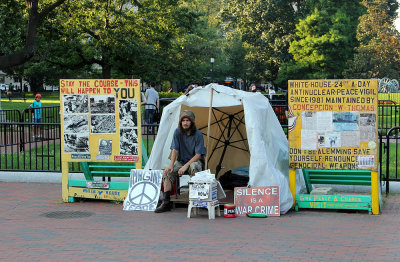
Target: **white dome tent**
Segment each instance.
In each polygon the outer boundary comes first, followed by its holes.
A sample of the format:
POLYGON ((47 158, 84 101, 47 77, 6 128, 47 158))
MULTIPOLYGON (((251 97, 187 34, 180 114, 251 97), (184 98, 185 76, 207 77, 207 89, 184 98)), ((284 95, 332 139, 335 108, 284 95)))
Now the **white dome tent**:
POLYGON ((145 167, 147 169, 162 169, 169 165, 170 147, 174 131, 178 126, 180 112, 186 109, 195 112, 195 122, 198 129, 203 133, 205 143, 207 147, 207 132, 211 94, 213 88, 212 105, 212 114, 210 128, 208 148, 208 168, 218 177, 222 175, 221 169, 226 171, 249 165, 249 186, 280 186, 280 207, 282 215, 292 207, 293 200, 288 181, 288 142, 283 130, 268 100, 260 93, 250 93, 215 84, 210 85, 193 89, 186 95, 182 95, 164 108, 160 123, 159 130, 149 159, 145 167))

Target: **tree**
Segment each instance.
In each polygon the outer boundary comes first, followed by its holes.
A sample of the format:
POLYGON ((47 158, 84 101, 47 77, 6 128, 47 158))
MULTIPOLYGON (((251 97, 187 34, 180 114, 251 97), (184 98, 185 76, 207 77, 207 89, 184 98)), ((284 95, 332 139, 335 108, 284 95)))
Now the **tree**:
MULTIPOLYGON (((61 21, 63 35, 59 37, 64 39, 65 43, 73 47, 67 57, 62 57, 62 60, 67 61, 68 68, 85 65, 93 65, 100 69, 101 77, 105 78, 116 77, 135 77, 148 81, 160 81, 179 74, 182 68, 182 62, 196 60, 189 57, 180 58, 174 55, 180 55, 180 50, 197 35, 196 27, 199 15, 193 12, 176 0, 139 1, 134 4, 127 4, 124 0, 114 1, 80 1, 76 0, 69 3, 58 16, 57 21, 61 21)), ((53 59, 54 63, 59 62, 57 58, 53 59)))
POLYGON ((276 77, 280 64, 289 59, 288 52, 289 43, 292 38, 296 18, 295 11, 292 1, 284 0, 249 0, 243 1, 239 0, 225 1, 224 9, 221 16, 225 25, 226 32, 237 31, 242 36, 243 46, 246 51, 245 61, 247 65, 246 76, 253 81, 272 80, 276 77))
POLYGON ((64 0, 58 0, 54 2, 48 1, 43 1, 43 5, 39 5, 39 0, 25 0, 25 8, 22 1, 14 0, 0 4, 0 38, 2 41, 0 55, 0 68, 1 70, 24 64, 32 58, 37 51, 37 45, 36 41, 37 35, 37 29, 40 24, 48 14, 66 1, 64 0))
POLYGON ((368 1, 364 0, 362 3, 367 9, 367 13, 360 17, 360 23, 357 32, 357 37, 360 42, 360 46, 356 50, 356 54, 354 58, 348 62, 344 75, 349 78, 381 78, 385 77, 396 78, 400 78, 400 37, 393 24, 398 6, 397 1, 387 0, 380 0, 368 1))
POLYGON ((227 59, 227 68, 226 72, 227 76, 233 77, 235 79, 246 79, 246 71, 247 67, 245 59, 246 53, 245 47, 243 45, 242 37, 240 33, 236 31, 234 31, 227 34, 224 49, 224 53, 227 59))
POLYGON ((356 37, 357 19, 357 15, 362 11, 361 7, 348 9, 346 5, 347 1, 340 1, 342 5, 336 1, 325 1, 322 5, 320 1, 313 1, 317 2, 316 6, 324 7, 323 11, 316 8, 311 14, 300 20, 296 27, 296 39, 290 43, 289 52, 293 56, 293 60, 282 65, 276 82, 279 84, 285 84, 288 79, 295 77, 299 79, 333 78, 337 78, 341 77, 346 61, 352 58, 354 49, 358 44, 356 37))

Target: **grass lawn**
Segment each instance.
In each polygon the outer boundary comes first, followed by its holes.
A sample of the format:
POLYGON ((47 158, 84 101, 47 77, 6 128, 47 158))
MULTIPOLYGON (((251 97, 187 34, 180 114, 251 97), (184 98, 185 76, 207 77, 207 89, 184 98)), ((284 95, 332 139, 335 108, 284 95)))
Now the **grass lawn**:
MULTIPOLYGON (((1 169, 16 169, 59 170, 61 169, 60 164, 60 144, 45 146, 39 146, 30 150, 20 154, 10 153, 1 155, 0 162, 1 169)), ((385 107, 380 111, 379 124, 380 127, 400 125, 400 112, 396 111, 399 108, 385 107)), ((13 100, 11 101, 7 98, 1 98, 1 109, 17 109, 21 112, 29 106, 34 100, 34 93, 26 93, 27 101, 19 100, 13 100)), ((59 92, 42 92, 42 107, 55 106, 60 106, 59 92)), ((396 171, 400 174, 400 169, 397 171, 397 165, 400 160, 395 161, 399 147, 396 147, 396 144, 392 143, 390 145, 390 159, 394 159, 390 163, 389 170, 391 178, 396 178, 396 171)), ((149 157, 155 139, 152 138, 147 138, 143 137, 143 143, 146 148, 146 152, 149 157)), ((383 153, 382 168, 386 174, 386 152, 383 153)), ((70 170, 78 170, 80 165, 76 163, 70 167, 70 170)))
MULTIPOLYGON (((25 93, 26 97, 26 102, 25 102, 21 99, 16 99, 11 101, 2 94, 1 103, 1 109, 17 109, 21 112, 25 109, 29 107, 29 106, 34 100, 34 94, 30 92, 29 93, 25 93)), ((41 101, 42 103, 42 107, 51 106, 56 106, 60 104, 59 93, 57 92, 43 92, 45 93, 41 93, 42 97, 41 101)))
MULTIPOLYGON (((56 144, 42 145, 44 146, 39 145, 36 147, 33 143, 31 149, 20 153, 12 152, 5 154, 1 154, 0 161, 0 165, 1 169, 9 169, 40 170, 61 171, 60 143, 54 143, 56 144)), ((147 154, 149 157, 154 141, 153 137, 148 139, 144 138, 143 143, 146 148, 147 154)), ((76 171, 80 170, 79 163, 69 163, 69 171, 76 171)))
POLYGON ((2 154, 0 160, 2 169, 14 169, 37 170, 60 170, 60 143, 52 144, 36 147, 33 143, 30 150, 26 150, 20 153, 14 153, 2 154))
MULTIPOLYGON (((20 154, 14 153, 2 154, 0 160, 2 170, 3 169, 21 169, 61 171, 60 160, 60 143, 56 143, 55 145, 47 145, 35 147, 20 154)), ((389 172, 391 178, 400 178, 400 169, 397 167, 400 161, 400 145, 396 145, 395 143, 390 143, 390 160, 389 172), (397 177, 395 176, 397 171, 397 177)), ((142 139, 149 157, 154 142, 154 138, 144 139, 142 139)), ((76 171, 80 170, 79 163, 69 163, 69 171, 76 171)), ((386 153, 383 153, 382 169, 384 174, 386 172, 386 153)))
MULTIPOLYGON (((389 157, 390 161, 389 166, 389 170, 390 178, 395 178, 400 178, 400 169, 398 166, 400 163, 400 144, 392 143, 390 143, 390 147, 389 150, 390 154, 389 157), (396 176, 396 171, 397 173, 397 177, 396 176)), ((387 155, 385 150, 382 155, 382 171, 385 175, 386 173, 386 159, 387 155)))

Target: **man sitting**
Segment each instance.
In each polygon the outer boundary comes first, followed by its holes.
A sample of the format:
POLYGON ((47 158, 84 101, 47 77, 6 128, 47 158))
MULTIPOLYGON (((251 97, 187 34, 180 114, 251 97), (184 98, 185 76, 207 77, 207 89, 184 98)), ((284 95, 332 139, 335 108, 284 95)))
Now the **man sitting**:
POLYGON ((168 167, 164 169, 164 175, 163 180, 164 192, 162 192, 164 196, 161 205, 154 211, 157 213, 165 212, 171 210, 170 198, 171 192, 171 186, 179 177, 185 173, 188 173, 191 177, 197 172, 203 170, 204 162, 204 156, 206 152, 202 133, 196 128, 195 121, 195 117, 194 113, 188 110, 184 110, 180 115, 179 126, 175 131, 170 149, 171 149, 170 163, 168 167))

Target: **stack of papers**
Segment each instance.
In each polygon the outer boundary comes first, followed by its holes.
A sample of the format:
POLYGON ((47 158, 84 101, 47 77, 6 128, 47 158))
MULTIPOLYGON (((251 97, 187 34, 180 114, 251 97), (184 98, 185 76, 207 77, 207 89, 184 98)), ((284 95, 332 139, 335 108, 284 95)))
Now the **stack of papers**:
POLYGON ((215 174, 211 174, 210 169, 195 173, 195 175, 190 178, 190 182, 188 183, 202 183, 200 182, 207 183, 216 183, 217 185, 217 199, 221 199, 226 198, 226 195, 220 183, 220 182, 215 179, 215 174))
POLYGON ((195 175, 191 177, 190 181, 192 182, 197 181, 211 181, 215 180, 215 174, 211 174, 210 169, 195 173, 195 175))

